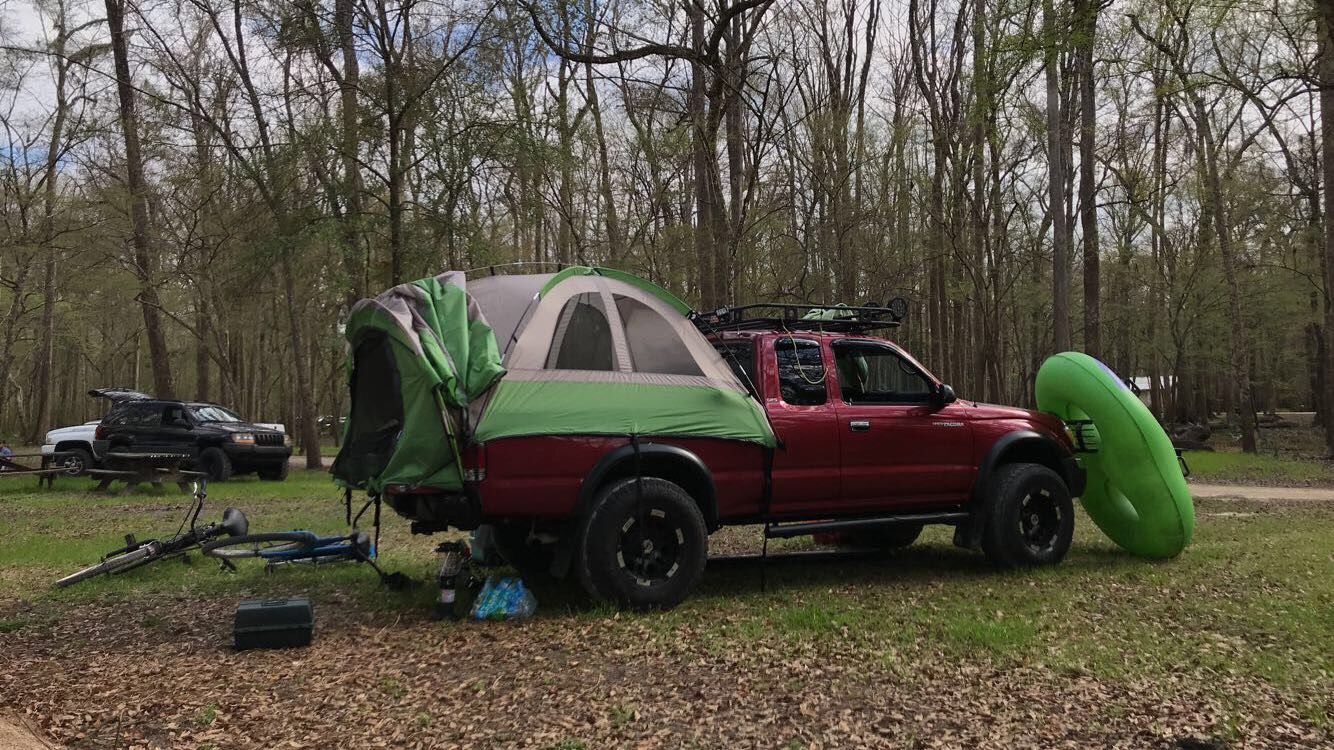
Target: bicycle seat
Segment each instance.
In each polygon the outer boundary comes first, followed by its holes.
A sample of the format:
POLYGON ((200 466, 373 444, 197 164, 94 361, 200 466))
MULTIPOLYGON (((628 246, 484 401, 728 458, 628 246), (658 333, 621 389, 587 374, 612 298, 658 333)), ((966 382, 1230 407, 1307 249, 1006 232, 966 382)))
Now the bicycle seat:
POLYGON ((224 510, 222 518, 221 526, 228 535, 233 536, 241 536, 248 533, 248 520, 243 511, 233 507, 229 507, 224 510))

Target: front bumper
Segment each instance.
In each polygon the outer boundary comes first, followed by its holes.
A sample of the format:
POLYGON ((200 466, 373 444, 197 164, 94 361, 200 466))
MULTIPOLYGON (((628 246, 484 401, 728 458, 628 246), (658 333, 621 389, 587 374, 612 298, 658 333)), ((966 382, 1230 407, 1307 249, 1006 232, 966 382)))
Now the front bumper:
POLYGON ((1067 456, 1062 460, 1065 478, 1068 487, 1072 497, 1082 497, 1087 485, 1087 472, 1080 464, 1076 456, 1067 456))
POLYGON ((223 449, 234 462, 248 464, 262 464, 279 463, 289 460, 292 453, 292 448, 287 446, 272 446, 228 444, 223 449))

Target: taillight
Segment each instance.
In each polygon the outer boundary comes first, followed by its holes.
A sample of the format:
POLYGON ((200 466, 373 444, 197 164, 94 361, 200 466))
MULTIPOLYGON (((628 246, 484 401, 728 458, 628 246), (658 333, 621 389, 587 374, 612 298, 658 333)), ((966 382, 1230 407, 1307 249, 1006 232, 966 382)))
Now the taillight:
POLYGON ((106 429, 104 425, 100 424, 95 428, 95 439, 100 440, 106 439, 106 429))
POLYGON ((462 452, 463 468, 463 477, 465 481, 472 482, 484 481, 486 477, 485 453, 481 445, 474 443, 468 443, 462 452))

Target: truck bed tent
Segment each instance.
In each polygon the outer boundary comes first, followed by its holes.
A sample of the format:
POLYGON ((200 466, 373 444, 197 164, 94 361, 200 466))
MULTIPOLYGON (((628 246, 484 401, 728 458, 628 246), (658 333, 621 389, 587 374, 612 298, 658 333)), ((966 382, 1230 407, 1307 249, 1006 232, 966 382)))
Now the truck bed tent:
POLYGON ((463 487, 458 458, 460 443, 536 435, 586 434, 727 438, 773 447, 776 441, 762 409, 688 318, 689 308, 666 290, 639 277, 605 268, 573 267, 555 274, 501 275, 469 280, 457 271, 399 286, 354 306, 347 325, 351 413, 333 475, 345 485, 380 492, 388 485, 456 491, 463 487))

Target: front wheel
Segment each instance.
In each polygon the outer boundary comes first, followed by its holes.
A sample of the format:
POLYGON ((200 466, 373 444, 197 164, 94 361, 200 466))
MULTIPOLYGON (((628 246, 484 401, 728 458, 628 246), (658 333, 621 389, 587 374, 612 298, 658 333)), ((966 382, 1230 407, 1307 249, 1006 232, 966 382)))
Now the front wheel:
POLYGON ((283 481, 288 477, 289 463, 285 460, 279 463, 263 466, 257 469, 257 474, 260 479, 266 481, 283 481))
POLYGON ((587 519, 578 549, 577 566, 582 586, 596 599, 614 602, 621 606, 642 610, 669 609, 682 601, 701 577, 707 560, 708 534, 701 511, 691 496, 678 485, 659 477, 618 480, 600 492, 587 519))
POLYGON ((93 465, 93 457, 87 450, 80 448, 73 448, 63 451, 65 455, 57 464, 65 469, 66 474, 72 476, 78 476, 87 472, 93 465))
POLYGON ((1056 472, 1045 466, 1028 462, 1000 466, 991 479, 987 501, 987 518, 982 540, 983 549, 990 562, 1005 567, 1046 565, 1061 562, 1072 543, 1074 523, 1073 503, 1065 482, 1056 472))
POLYGON ((63 588, 99 575, 122 572, 150 561, 156 551, 149 544, 134 550, 110 557, 97 564, 88 567, 58 580, 55 585, 59 588, 63 588))

